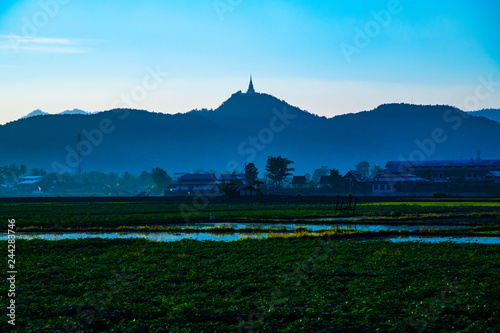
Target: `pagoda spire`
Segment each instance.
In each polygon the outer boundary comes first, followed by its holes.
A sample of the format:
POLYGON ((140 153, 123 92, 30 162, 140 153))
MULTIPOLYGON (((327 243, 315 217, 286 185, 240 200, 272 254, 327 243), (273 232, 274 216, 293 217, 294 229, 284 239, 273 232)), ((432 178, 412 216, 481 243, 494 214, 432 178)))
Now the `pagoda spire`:
POLYGON ((250 75, 250 81, 249 86, 247 92, 247 94, 255 94, 255 92, 252 80, 252 75, 250 75))

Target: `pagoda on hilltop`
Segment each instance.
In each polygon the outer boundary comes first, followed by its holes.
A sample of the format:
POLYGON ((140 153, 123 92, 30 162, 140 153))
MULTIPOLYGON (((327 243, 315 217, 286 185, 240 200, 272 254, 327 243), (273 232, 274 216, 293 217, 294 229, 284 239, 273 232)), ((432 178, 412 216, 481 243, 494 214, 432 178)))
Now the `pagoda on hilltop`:
POLYGON ((248 95, 252 94, 256 94, 256 92, 255 92, 252 80, 252 76, 250 76, 250 81, 248 89, 246 94, 248 95))
POLYGON ((248 88, 246 93, 242 92, 241 90, 233 94, 234 95, 250 96, 254 95, 258 95, 261 93, 257 93, 254 88, 252 76, 250 74, 250 80, 248 88))

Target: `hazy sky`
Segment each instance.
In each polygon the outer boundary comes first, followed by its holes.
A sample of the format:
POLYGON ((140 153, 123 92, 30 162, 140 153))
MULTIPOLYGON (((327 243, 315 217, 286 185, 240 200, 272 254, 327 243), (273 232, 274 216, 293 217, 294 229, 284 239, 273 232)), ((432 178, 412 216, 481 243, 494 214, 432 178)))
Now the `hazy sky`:
POLYGON ((253 74, 256 91, 268 93, 311 112, 326 116, 372 109, 382 103, 403 102, 422 104, 450 104, 469 110, 500 106, 500 25, 498 21, 500 0, 471 1, 447 0, 356 1, 164 0, 129 1, 105 0, 31 0, 27 1, 1 1, 0 9, 0 123, 11 121, 37 109, 52 113, 77 108, 89 111, 99 111, 126 106, 164 113, 186 112, 194 108, 216 108, 233 93, 247 88, 249 75, 253 74))

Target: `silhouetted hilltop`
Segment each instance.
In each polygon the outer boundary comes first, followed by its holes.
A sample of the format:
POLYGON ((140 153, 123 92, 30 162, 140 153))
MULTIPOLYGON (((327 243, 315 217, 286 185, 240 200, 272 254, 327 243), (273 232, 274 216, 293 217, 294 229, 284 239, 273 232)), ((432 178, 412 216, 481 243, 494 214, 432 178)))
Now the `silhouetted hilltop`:
POLYGON ((31 112, 25 116, 20 119, 22 119, 31 117, 40 116, 49 115, 49 113, 47 113, 41 110, 38 109, 31 112))
POLYGON ((500 123, 500 109, 484 109, 479 111, 467 112, 471 115, 475 117, 484 117, 488 119, 493 120, 500 123))
POLYGON ((204 110, 172 115, 136 110, 120 109, 84 115, 48 115, 23 119, 0 126, 0 166, 14 163, 46 168, 50 172, 55 164, 62 171, 74 172, 76 168, 77 134, 82 133, 83 171, 128 171, 136 173, 159 166, 170 172, 195 170, 201 168, 223 171, 233 167, 243 168, 245 161, 255 163, 262 176, 267 156, 282 155, 295 162, 296 174, 311 172, 323 165, 346 171, 362 160, 383 164, 388 160, 409 159, 467 159, 475 156, 478 149, 484 158, 500 158, 500 124, 482 117, 470 117, 460 110, 444 106, 420 106, 404 104, 390 104, 382 105, 373 110, 331 118, 319 117, 266 94, 244 94, 238 91, 215 110, 204 110))

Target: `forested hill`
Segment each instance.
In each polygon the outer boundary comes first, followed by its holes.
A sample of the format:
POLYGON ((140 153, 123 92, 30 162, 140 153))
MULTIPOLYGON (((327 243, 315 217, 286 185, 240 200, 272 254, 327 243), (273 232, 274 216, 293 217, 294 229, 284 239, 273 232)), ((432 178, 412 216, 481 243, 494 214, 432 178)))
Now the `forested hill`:
POLYGON ((463 111, 443 106, 419 106, 403 104, 382 105, 373 110, 331 118, 319 117, 267 94, 243 94, 239 92, 234 94, 216 110, 193 111, 183 114, 170 115, 139 110, 112 110, 88 115, 74 114, 37 116, 19 120, 0 126, 0 165, 25 164, 31 167, 43 167, 50 173, 55 165, 58 171, 76 171, 77 134, 82 133, 81 151, 83 156, 82 171, 127 171, 135 173, 155 167, 162 167, 170 173, 192 171, 199 168, 221 171, 243 167, 245 161, 254 162, 262 173, 268 156, 281 155, 295 162, 296 174, 311 172, 322 165, 346 171, 362 160, 384 165, 387 160, 410 159, 467 159, 475 156, 479 149, 483 158, 500 158, 500 123, 481 117, 469 117, 463 111))
POLYGON ((495 121, 500 123, 500 109, 484 109, 484 110, 468 112, 471 115, 475 117, 484 117, 495 121))

